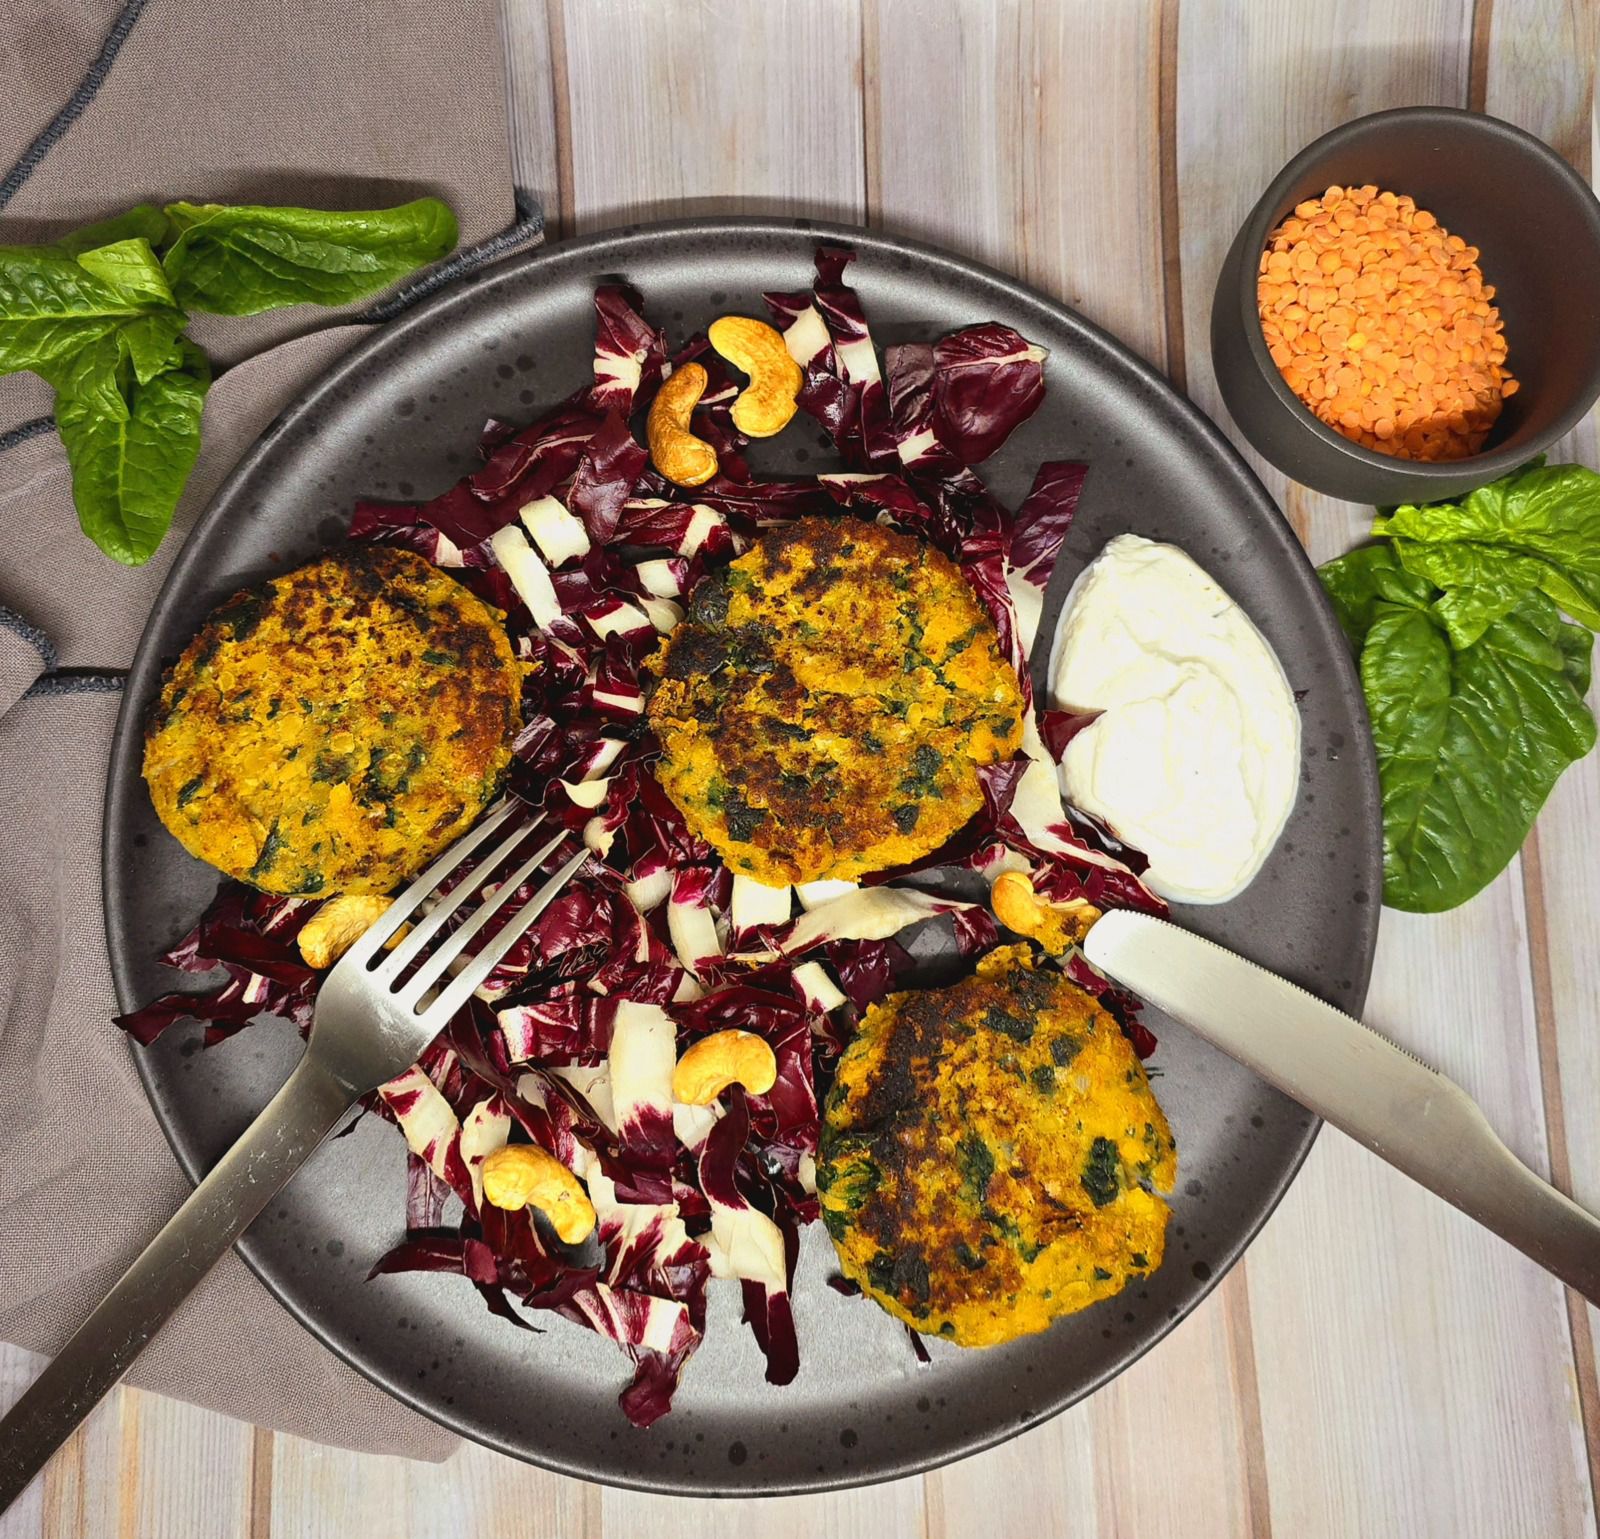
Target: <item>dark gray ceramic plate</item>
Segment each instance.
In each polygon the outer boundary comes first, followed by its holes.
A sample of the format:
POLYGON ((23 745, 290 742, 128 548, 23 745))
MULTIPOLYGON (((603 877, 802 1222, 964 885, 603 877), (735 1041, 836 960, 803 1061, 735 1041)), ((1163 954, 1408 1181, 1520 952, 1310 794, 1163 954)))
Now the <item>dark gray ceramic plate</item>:
MULTIPOLYGON (((548 249, 501 265, 386 328, 353 352, 276 423, 232 475, 178 557, 137 655, 112 757, 104 885, 111 958, 124 1009, 173 985, 154 957, 202 911, 218 882, 160 829, 139 779, 139 727, 161 673, 212 605, 239 586, 338 542, 357 496, 421 497, 442 490, 465 470, 485 415, 526 420, 588 379, 594 284, 618 273, 642 290, 650 315, 681 338, 725 311, 761 312, 760 291, 807 287, 819 233, 855 244, 854 276, 880 345, 992 318, 1049 347, 1046 402, 985 470, 1001 497, 1018 499, 1043 458, 1081 457, 1093 466, 1040 635, 1046 639, 1069 580, 1109 536, 1128 530, 1182 544, 1240 600, 1269 636, 1304 701, 1304 773, 1298 808, 1266 869, 1238 900, 1177 917, 1351 1011, 1361 1006, 1373 950, 1379 892, 1378 803, 1369 739, 1351 661, 1305 557, 1280 512, 1210 423, 1121 346, 1074 314, 1008 279, 946 255, 868 233, 784 222, 719 221, 631 230, 548 249)), ((1173 1024, 1159 1019, 1158 1090, 1176 1133, 1181 1162, 1166 1264, 1146 1284, 1008 1347, 975 1353, 933 1341, 931 1365, 919 1367, 901 1327, 870 1305, 830 1291, 831 1247, 818 1225, 805 1236, 794 1296, 804 1365, 792 1386, 769 1387, 734 1291, 715 1288, 706 1343, 689 1367, 672 1414, 647 1433, 629 1427, 614 1403, 626 1369, 614 1346, 558 1319, 536 1336, 494 1320, 459 1279, 411 1274, 364 1281, 371 1263, 398 1238, 403 1212, 403 1144, 375 1119, 322 1149, 240 1246, 247 1261, 291 1311, 354 1366, 416 1408, 493 1447, 577 1476, 674 1492, 775 1492, 850 1484, 914 1472, 997 1442, 1050 1416, 1117 1373, 1191 1311, 1257 1231, 1300 1164, 1316 1131, 1312 1117, 1173 1024)), ((154 1106, 185 1169, 194 1177, 226 1148, 286 1075, 300 1043, 281 1023, 264 1023, 207 1053, 180 1027, 137 1058, 154 1106)), ((761 471, 817 471, 834 461, 808 421, 766 447, 761 471)))

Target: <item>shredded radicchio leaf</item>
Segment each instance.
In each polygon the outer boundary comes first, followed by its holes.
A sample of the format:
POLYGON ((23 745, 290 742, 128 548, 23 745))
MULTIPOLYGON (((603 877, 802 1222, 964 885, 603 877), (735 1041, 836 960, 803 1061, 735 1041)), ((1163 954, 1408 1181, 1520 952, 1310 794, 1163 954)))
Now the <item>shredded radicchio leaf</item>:
POLYGON ((840 247, 820 247, 817 253, 817 282, 813 292, 814 305, 821 312, 832 340, 837 375, 848 396, 841 428, 836 438, 846 459, 872 468, 894 464, 897 449, 889 425, 889 398, 861 300, 843 280, 844 269, 854 260, 854 251, 840 247))
MULTIPOLYGON (((610 1338, 634 1366, 619 1403, 638 1427, 662 1417, 704 1332, 710 1279, 736 1278, 772 1383, 793 1379, 801 1351, 789 1296, 802 1229, 819 1216, 814 1177, 822 1099, 859 1014, 909 978, 912 959, 901 942, 917 924, 945 924, 967 957, 994 946, 998 932, 987 908, 885 883, 945 866, 985 873, 1023 863, 1044 896, 1165 911, 1139 879, 1143 861, 1060 801, 1055 764, 1082 719, 1033 709, 1026 662, 1045 589, 1073 517, 1086 467, 1048 462, 1015 513, 998 503, 974 470, 1036 409, 1043 394, 1043 350, 993 323, 877 352, 861 297, 843 280, 852 252, 822 247, 812 290, 764 298, 803 376, 800 404, 832 437, 846 471, 793 481, 754 479, 728 412, 740 384, 697 336, 674 356, 632 292, 614 283, 597 289, 593 382, 526 427, 487 423, 476 470, 423 504, 357 503, 350 536, 415 549, 500 609, 529 672, 509 788, 584 841, 596 858, 518 941, 415 1066, 363 1101, 365 1111, 395 1125, 409 1147, 402 1233, 371 1275, 428 1270, 463 1276, 493 1313, 520 1327, 547 1311, 610 1338), (957 563, 993 620, 1029 707, 1023 751, 980 772, 984 809, 939 852, 809 908, 785 894, 743 895, 710 846, 692 831, 653 775, 642 663, 681 617, 695 584, 769 528, 840 508, 923 536, 957 563), (508 1141, 535 1143, 581 1175, 597 1211, 596 1237, 578 1252, 560 1245, 525 1211, 505 1212, 483 1202, 481 1164, 508 1141), (719 476, 689 493, 656 476, 629 425, 664 376, 691 357, 711 375, 696 421, 722 457, 719 476), (672 1103, 672 1065, 691 1040, 732 1026, 764 1036, 778 1063, 773 1089, 702 1109, 672 1103)), ((207 980, 200 992, 170 992, 118 1020, 142 1044, 184 1018, 204 1021, 209 1045, 270 1014, 308 1030, 320 977, 301 959, 296 938, 319 904, 228 887, 164 961, 207 980)), ((1064 970, 1108 1003, 1143 1056, 1153 1044, 1132 1000, 1074 955, 1064 970)))
POLYGON ((942 434, 963 465, 977 465, 996 451, 1015 428, 1032 415, 1044 398, 1043 364, 1046 353, 1010 328, 995 323, 969 327, 941 338, 934 345, 933 391, 942 434))
POLYGON ((1042 591, 1047 585, 1071 523, 1087 473, 1087 466, 1073 462, 1048 462, 1039 468, 1033 487, 1017 511, 1012 528, 1009 558, 1012 568, 1028 583, 1042 591))
POLYGON ((625 419, 616 410, 608 414, 583 451, 566 498, 569 509, 582 518, 591 541, 602 546, 614 536, 621 522, 622 510, 647 463, 647 453, 633 437, 625 419))
MULTIPOLYGON (((1043 365, 1046 353, 1011 329, 994 323, 965 328, 931 343, 902 344, 887 350, 890 434, 901 463, 908 471, 946 477, 974 466, 991 456, 1012 432, 1036 410, 1044 396, 1043 365)), ((1019 510, 1017 525, 1019 533, 1030 521, 1025 510, 1019 510)))
POLYGON ((664 335, 648 324, 639 312, 639 297, 623 285, 607 284, 596 289, 595 383, 590 396, 594 408, 617 413, 625 419, 632 413, 637 397, 660 382, 667 357, 664 335))

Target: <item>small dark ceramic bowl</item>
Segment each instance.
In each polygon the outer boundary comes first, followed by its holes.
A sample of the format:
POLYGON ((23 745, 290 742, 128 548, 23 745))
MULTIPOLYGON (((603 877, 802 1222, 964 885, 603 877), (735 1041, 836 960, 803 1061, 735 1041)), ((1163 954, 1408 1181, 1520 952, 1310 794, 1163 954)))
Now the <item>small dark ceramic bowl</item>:
POLYGON ((1450 498, 1501 476, 1542 451, 1576 424, 1600 394, 1600 206, 1591 190, 1559 155, 1524 131, 1484 114, 1422 106, 1357 118, 1312 143, 1285 166, 1255 206, 1232 245, 1219 277, 1212 314, 1212 349, 1217 380, 1234 421, 1256 449, 1290 477, 1332 496, 1379 506, 1450 498), (1519 380, 1482 452, 1468 459, 1428 464, 1397 459, 1359 447, 1319 421, 1293 394, 1267 351, 1257 310, 1258 260, 1274 227, 1299 203, 1329 187, 1364 184, 1406 194, 1481 253, 1479 263, 1504 319, 1510 372, 1519 380))

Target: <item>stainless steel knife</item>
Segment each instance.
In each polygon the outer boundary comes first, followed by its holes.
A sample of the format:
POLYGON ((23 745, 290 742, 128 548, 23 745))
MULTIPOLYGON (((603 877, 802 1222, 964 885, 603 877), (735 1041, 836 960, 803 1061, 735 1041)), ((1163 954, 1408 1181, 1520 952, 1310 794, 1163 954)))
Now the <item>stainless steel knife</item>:
POLYGON ((1166 921, 1118 910, 1098 919, 1081 945, 1093 966, 1170 1016, 1519 1249, 1589 1300, 1600 1305, 1600 1221, 1524 1166, 1497 1137, 1479 1107, 1461 1088, 1372 1029, 1256 964, 1166 921))

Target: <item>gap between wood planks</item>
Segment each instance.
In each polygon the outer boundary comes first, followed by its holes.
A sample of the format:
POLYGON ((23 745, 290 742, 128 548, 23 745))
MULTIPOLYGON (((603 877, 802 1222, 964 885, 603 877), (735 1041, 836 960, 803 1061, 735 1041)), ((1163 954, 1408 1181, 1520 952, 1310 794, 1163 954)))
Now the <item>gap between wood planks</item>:
POLYGON ((142 1470, 140 1425, 142 1408, 138 1393, 121 1393, 118 1407, 120 1420, 119 1435, 120 1469, 117 1490, 119 1539, 141 1539, 138 1530, 138 1519, 142 1470))
POLYGON ((250 1458, 249 1481, 250 1508, 248 1522, 247 1539, 271 1539, 273 1512, 273 1482, 275 1435, 273 1430, 257 1426, 253 1429, 250 1458))
MULTIPOLYGON (((569 72, 565 28, 564 0, 545 0, 554 98, 554 130, 556 141, 557 173, 557 204, 553 221, 557 238, 568 239, 575 233, 575 208, 569 72)), ((546 210, 548 221, 552 212, 546 210)))
POLYGON ((1185 327, 1181 274, 1181 212, 1177 144, 1180 0, 1164 0, 1160 7, 1158 62, 1158 166, 1164 312, 1167 373, 1176 389, 1187 394, 1185 327))
MULTIPOLYGON (((1549 939, 1538 830, 1532 830, 1520 856, 1527 952, 1534 1009, 1541 1098, 1544 1106, 1549 1179, 1564 1195, 1573 1195, 1570 1153, 1567 1143, 1557 1035, 1558 1028, 1549 955, 1549 939)), ((1593 1495, 1600 1504, 1600 1384, 1587 1305, 1582 1296, 1568 1287, 1564 1292, 1584 1439, 1593 1495)))
POLYGON ((1484 111, 1487 95, 1488 71, 1493 21, 1493 0, 1474 0, 1469 63, 1468 106, 1474 111, 1484 111))
MULTIPOLYGON (((1530 986, 1534 1008, 1536 1048, 1545 1131, 1549 1180, 1563 1193, 1571 1197, 1573 1188, 1561 1074, 1557 1019, 1549 953, 1549 934, 1538 826, 1531 831, 1519 857, 1530 986)), ((1587 1304, 1573 1289, 1565 1288, 1564 1295, 1581 1424, 1590 1479, 1591 1502, 1600 1510, 1600 1383, 1587 1304)), ((1474 0, 1467 106, 1474 111, 1487 111, 1490 58, 1493 38, 1494 0, 1474 0)), ((1589 164, 1576 167, 1592 183, 1594 171, 1592 154, 1589 164)), ((1594 91, 1591 73, 1589 109, 1593 131, 1594 91)))

